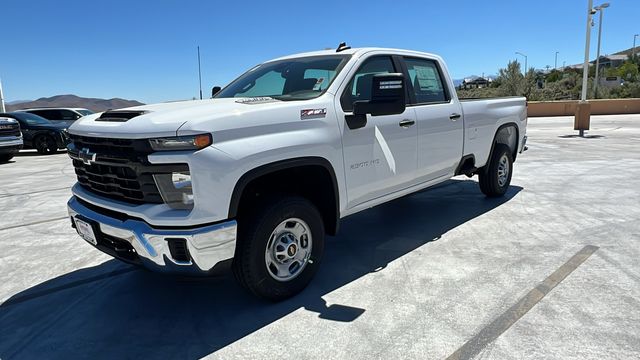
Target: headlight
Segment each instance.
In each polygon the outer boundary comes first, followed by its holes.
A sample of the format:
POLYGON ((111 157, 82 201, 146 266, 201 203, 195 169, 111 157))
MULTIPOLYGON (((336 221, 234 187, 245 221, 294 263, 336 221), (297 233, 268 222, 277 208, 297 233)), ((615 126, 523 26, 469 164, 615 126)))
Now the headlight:
POLYGON ((149 139, 149 142, 153 150, 159 151, 198 150, 211 145, 213 140, 211 134, 200 134, 197 135, 173 137, 149 139))
POLYGON ((194 202, 191 179, 190 172, 186 171, 181 172, 176 172, 168 174, 157 174, 153 175, 155 182, 165 203, 175 209, 192 209, 194 202))

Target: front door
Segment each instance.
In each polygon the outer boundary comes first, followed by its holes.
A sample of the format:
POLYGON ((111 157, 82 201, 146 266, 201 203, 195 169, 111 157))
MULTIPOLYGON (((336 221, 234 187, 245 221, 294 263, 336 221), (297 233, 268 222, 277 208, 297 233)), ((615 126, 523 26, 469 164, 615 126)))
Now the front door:
POLYGON ((357 129, 349 129, 344 116, 351 114, 354 101, 371 99, 372 76, 376 74, 401 72, 390 56, 374 56, 361 61, 357 71, 353 74, 339 101, 336 105, 338 118, 343 121, 343 148, 348 202, 347 207, 351 208, 363 203, 410 186, 415 176, 417 160, 417 128, 414 108, 407 108, 403 114, 379 116, 367 115, 367 122, 365 126, 357 129))

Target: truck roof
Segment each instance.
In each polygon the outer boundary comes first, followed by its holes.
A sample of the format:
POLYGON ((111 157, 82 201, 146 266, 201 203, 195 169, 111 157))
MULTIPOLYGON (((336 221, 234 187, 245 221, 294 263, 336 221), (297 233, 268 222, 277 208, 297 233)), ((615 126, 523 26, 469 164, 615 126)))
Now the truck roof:
POLYGON ((408 50, 391 48, 375 47, 364 47, 360 48, 351 48, 339 51, 338 53, 335 49, 331 49, 316 51, 293 54, 270 60, 268 61, 275 61, 294 58, 314 56, 318 56, 337 55, 342 54, 357 55, 361 55, 369 52, 376 51, 386 51, 390 53, 412 54, 424 56, 435 57, 440 58, 437 55, 430 53, 408 50))

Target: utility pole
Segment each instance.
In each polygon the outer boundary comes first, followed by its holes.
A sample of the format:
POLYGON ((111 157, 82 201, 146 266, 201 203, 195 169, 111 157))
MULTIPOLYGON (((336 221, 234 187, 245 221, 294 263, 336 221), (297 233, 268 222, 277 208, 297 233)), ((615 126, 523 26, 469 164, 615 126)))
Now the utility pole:
POLYGON ((5 111, 6 113, 5 105, 2 88, 2 83, 0 79, 0 112, 4 113, 5 111))
POLYGON ((597 98, 597 89, 599 78, 599 67, 600 53, 601 43, 602 25, 604 9, 609 7, 610 3, 605 3, 596 7, 595 10, 600 12, 599 19, 598 40, 596 65, 595 74, 593 91, 594 93, 594 98, 597 98))
POLYGON ((200 48, 198 45, 197 49, 198 59, 198 67, 199 85, 199 90, 200 100, 204 99, 203 98, 202 90, 201 71, 200 51, 200 48))
POLYGON ((554 70, 557 70, 557 60, 559 52, 557 51, 556 50, 555 55, 554 70))
POLYGON ((588 73, 589 73, 589 53, 592 15, 594 14, 593 4, 593 0, 588 0, 586 31, 585 56, 583 66, 583 75, 581 99, 580 103, 578 105, 578 109, 576 113, 576 118, 574 124, 574 128, 579 131, 580 137, 584 137, 584 129, 589 127, 588 125, 590 114, 590 108, 587 99, 588 73))

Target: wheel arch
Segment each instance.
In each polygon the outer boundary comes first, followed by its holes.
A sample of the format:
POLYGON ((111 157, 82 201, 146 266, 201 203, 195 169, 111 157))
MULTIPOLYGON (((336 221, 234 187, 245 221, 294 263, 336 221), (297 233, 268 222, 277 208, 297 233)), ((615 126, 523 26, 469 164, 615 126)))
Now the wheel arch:
POLYGON ((515 161, 517 156, 519 141, 519 130, 518 125, 514 122, 508 122, 498 127, 495 133, 494 138, 491 144, 491 149, 489 153, 489 160, 493 152, 496 144, 503 144, 507 145, 511 149, 513 161, 515 161), (510 129, 514 129, 513 133, 510 129))
POLYGON ((315 181, 313 185, 321 185, 321 188, 311 190, 303 187, 288 190, 306 197, 317 206, 323 217, 326 232, 331 235, 338 233, 340 213, 339 208, 339 192, 336 174, 331 164, 327 159, 320 157, 302 157, 278 161, 262 165, 248 171, 242 175, 236 183, 231 197, 228 214, 229 218, 235 218, 242 212, 241 205, 247 198, 249 192, 256 187, 274 185, 273 180, 278 179, 286 179, 287 175, 303 173, 307 180, 315 181))

